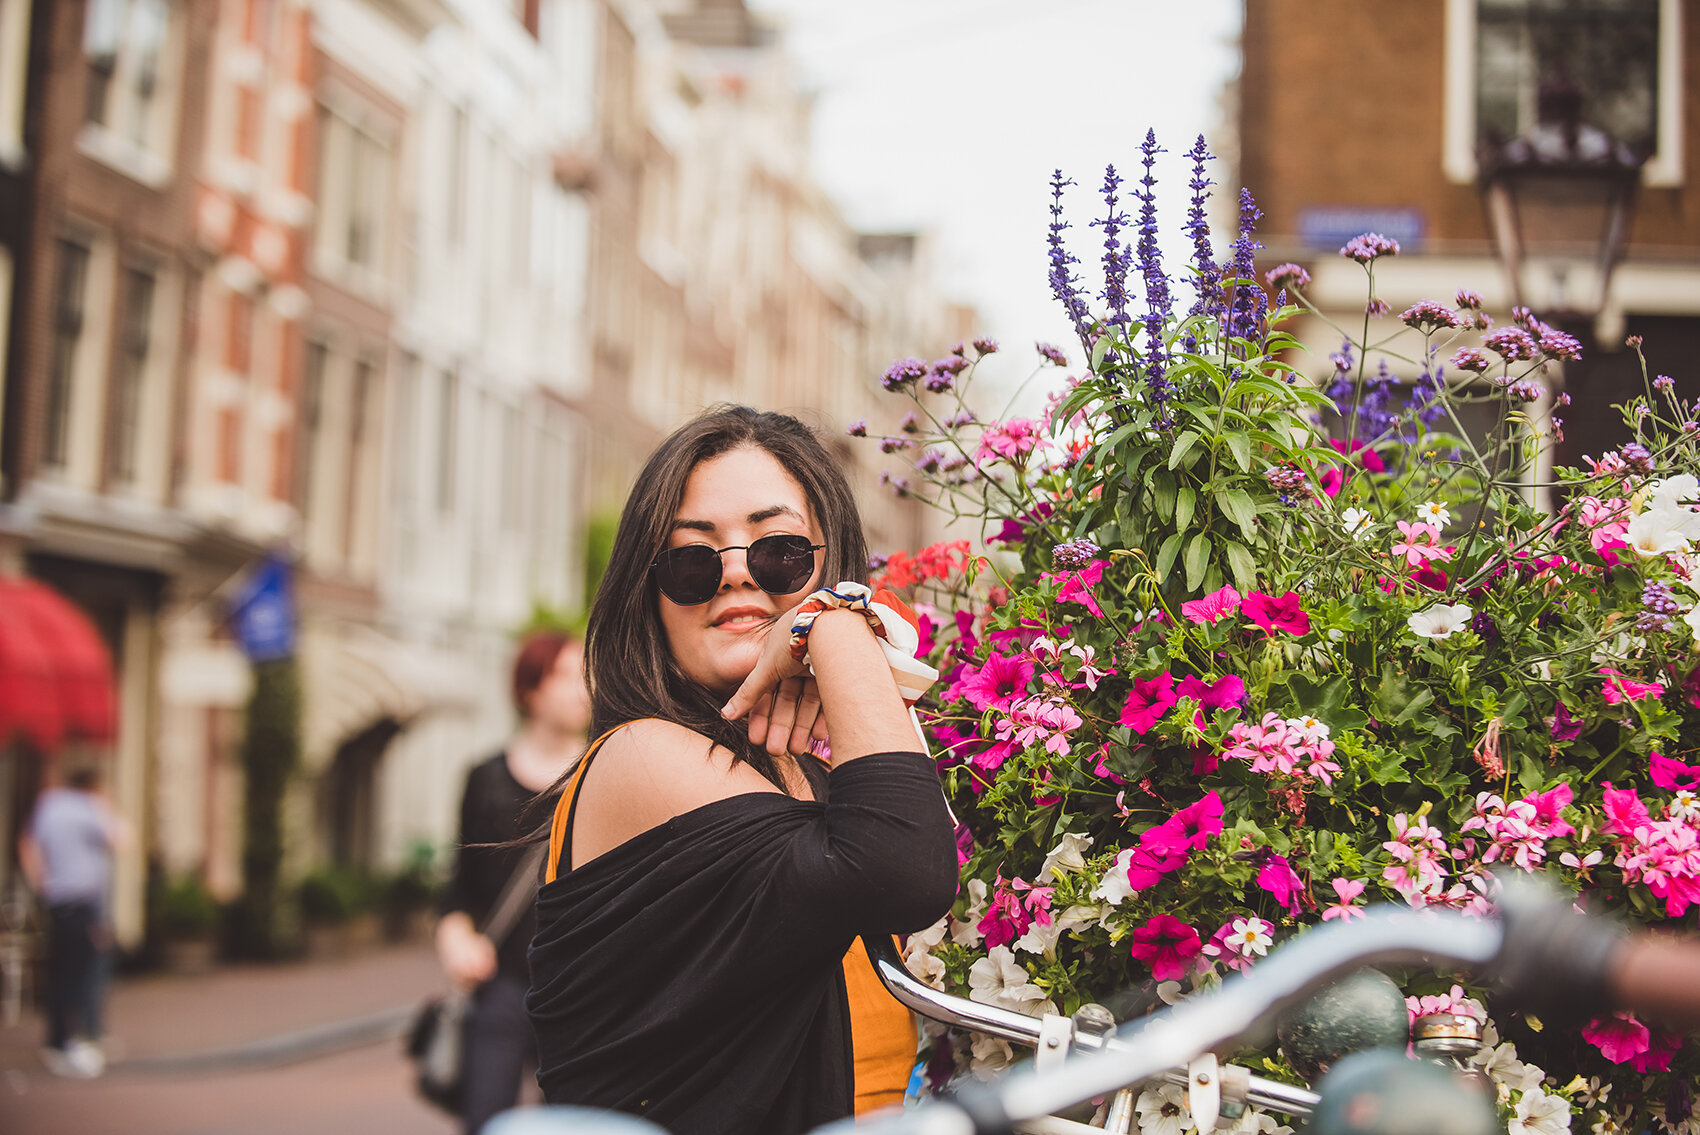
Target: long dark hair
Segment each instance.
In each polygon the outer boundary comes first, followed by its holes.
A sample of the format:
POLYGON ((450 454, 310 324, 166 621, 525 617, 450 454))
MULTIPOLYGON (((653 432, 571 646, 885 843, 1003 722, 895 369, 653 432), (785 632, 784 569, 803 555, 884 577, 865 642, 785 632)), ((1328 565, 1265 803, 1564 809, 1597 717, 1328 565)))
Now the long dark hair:
POLYGON ((660 718, 684 725, 723 747, 782 789, 782 773, 771 755, 749 744, 745 725, 724 720, 718 710, 725 700, 685 675, 672 656, 660 617, 658 592, 650 576, 650 565, 667 543, 690 476, 700 463, 741 447, 756 447, 770 454, 801 486, 821 532, 823 582, 866 581, 868 556, 858 511, 847 479, 814 432, 797 418, 733 404, 711 407, 671 435, 656 449, 635 481, 620 519, 603 580, 590 609, 584 649, 592 703, 592 737, 641 718, 660 718))

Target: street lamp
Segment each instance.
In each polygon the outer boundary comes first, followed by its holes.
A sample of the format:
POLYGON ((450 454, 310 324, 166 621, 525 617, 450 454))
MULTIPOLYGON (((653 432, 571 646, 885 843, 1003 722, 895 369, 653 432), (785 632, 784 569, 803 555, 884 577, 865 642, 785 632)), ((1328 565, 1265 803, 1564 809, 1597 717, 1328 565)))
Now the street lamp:
MULTIPOLYGON (((1594 127, 1580 123, 1581 93, 1569 85, 1543 89, 1539 98, 1540 118, 1534 127, 1483 157, 1481 188, 1495 243, 1508 274, 1514 301, 1556 321, 1599 321, 1605 309, 1610 275, 1623 257, 1644 157, 1594 127)), ((1596 339, 1608 339, 1604 328, 1596 327, 1596 339)))

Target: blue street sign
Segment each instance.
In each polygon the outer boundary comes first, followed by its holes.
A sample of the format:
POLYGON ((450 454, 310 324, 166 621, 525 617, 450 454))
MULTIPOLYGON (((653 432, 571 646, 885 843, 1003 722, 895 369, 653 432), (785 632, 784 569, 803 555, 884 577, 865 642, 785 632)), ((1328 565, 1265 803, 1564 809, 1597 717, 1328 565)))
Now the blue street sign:
POLYGON ((238 642, 250 661, 258 662, 290 657, 295 651, 296 617, 292 585, 292 569, 289 561, 274 552, 256 569, 233 599, 231 605, 231 619, 238 642))

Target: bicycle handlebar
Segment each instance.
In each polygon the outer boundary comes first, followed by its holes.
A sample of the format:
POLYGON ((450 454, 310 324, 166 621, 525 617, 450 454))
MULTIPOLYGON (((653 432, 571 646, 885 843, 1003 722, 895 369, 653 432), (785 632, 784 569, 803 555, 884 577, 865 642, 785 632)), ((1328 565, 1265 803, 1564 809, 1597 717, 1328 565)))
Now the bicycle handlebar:
MULTIPOLYGON (((1366 965, 1444 963, 1483 968, 1499 957, 1506 938, 1500 921, 1438 912, 1369 907, 1361 921, 1318 925, 1301 937, 1302 947, 1276 950, 1249 971, 1228 977, 1221 986, 1116 1031, 1113 1042, 1040 1072, 1029 1066, 1014 1070, 994 1088, 965 1089, 954 1102, 936 1101, 883 1123, 863 1124, 862 1135, 940 1135, 1007 1128, 1011 1122, 1034 1120, 1137 1083, 1166 1075, 1176 1062, 1218 1048, 1270 1022, 1281 1011, 1331 979, 1366 965)), ((995 1007, 979 1006, 988 1021, 1009 1032, 1017 1027, 995 1007)), ((893 995, 934 1003, 943 996, 929 989, 925 1000, 916 996, 912 979, 893 995)), ((1025 1032, 1037 1038, 1037 1022, 1025 1032)), ((980 1028, 963 1017, 963 1027, 980 1028)))

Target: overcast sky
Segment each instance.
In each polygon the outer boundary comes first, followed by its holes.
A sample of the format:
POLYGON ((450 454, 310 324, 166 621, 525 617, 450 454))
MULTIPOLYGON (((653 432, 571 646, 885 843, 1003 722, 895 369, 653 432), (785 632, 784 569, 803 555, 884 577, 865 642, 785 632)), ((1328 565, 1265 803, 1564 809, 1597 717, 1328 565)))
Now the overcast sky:
MULTIPOLYGON (((1200 132, 1220 150, 1224 91, 1238 70, 1239 0, 862 0, 854 4, 804 0, 748 0, 751 9, 773 18, 817 97, 813 156, 818 179, 857 227, 869 230, 921 228, 936 233, 945 289, 980 308, 985 329, 1011 352, 991 378, 1006 386, 1027 375, 1035 338, 1064 347, 1078 368, 1081 352, 1045 282, 1050 173, 1059 167, 1079 184, 1070 191, 1073 251, 1089 267, 1101 250, 1087 222, 1095 216, 1105 163, 1113 162, 1126 178, 1138 177, 1139 143, 1150 127, 1169 151, 1158 165, 1165 250, 1181 256, 1187 170, 1181 156, 1200 132)), ((916 348, 941 354, 950 343, 916 348)), ((1217 189, 1226 203, 1238 189, 1217 189)))

